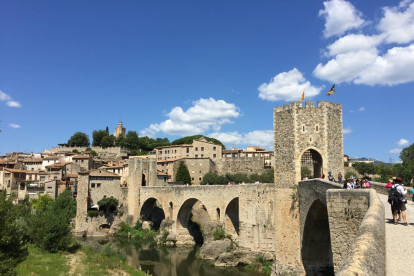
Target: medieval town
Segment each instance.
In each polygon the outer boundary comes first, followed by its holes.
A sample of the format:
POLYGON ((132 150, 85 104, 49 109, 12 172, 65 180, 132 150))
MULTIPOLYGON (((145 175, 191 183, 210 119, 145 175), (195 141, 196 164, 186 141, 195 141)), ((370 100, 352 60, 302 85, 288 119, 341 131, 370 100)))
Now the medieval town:
POLYGON ((1 47, 0 83, 0 275, 107 275, 200 276, 357 275, 380 276, 414 275, 410 242, 414 237, 414 157, 413 130, 406 125, 413 113, 410 103, 414 79, 410 73, 414 68, 414 5, 413 0, 404 0, 393 4, 365 1, 330 0, 308 3, 264 1, 260 5, 242 2, 239 7, 226 3, 192 3, 183 0, 178 3, 78 3, 1 3, 0 12, 9 24, 0 28, 7 42, 1 47), (284 29, 286 19, 295 13, 305 19, 284 29), (309 50, 300 41, 308 34, 309 50))

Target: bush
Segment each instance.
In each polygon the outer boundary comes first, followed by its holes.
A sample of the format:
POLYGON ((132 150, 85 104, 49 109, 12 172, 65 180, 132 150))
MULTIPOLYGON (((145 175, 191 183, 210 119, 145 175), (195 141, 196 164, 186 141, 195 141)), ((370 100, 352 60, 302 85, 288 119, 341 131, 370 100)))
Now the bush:
POLYGON ((103 212, 101 212, 97 210, 88 210, 87 213, 89 217, 96 217, 103 214, 101 213, 103 212))
POLYGON ((347 172, 345 175, 345 179, 352 178, 350 177, 354 174, 351 172, 347 172))
POLYGON ((119 202, 117 199, 112 196, 111 197, 107 198, 109 197, 104 198, 99 201, 98 200, 99 209, 104 212, 112 212, 116 210, 119 202))
POLYGON ((80 152, 76 149, 72 150, 73 153, 80 154, 80 152))
POLYGON ((221 240, 225 239, 226 235, 224 229, 221 227, 219 227, 215 229, 213 233, 214 240, 221 240))
POLYGON ((71 233, 70 221, 76 215, 76 200, 71 197, 71 192, 68 189, 61 194, 44 210, 39 210, 30 217, 28 224, 30 238, 33 243, 42 250, 50 252, 56 252, 60 250, 68 250, 75 244, 74 239, 71 233))

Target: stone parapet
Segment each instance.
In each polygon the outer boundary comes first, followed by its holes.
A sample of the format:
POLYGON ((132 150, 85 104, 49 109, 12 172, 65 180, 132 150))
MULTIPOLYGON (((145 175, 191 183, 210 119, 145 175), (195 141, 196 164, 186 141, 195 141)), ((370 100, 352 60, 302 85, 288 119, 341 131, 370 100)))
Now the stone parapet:
POLYGON ((371 183, 371 188, 375 190, 377 193, 381 194, 388 195, 389 189, 385 188, 385 185, 387 184, 383 183, 370 181, 371 183))
POLYGON ((355 275, 379 276, 386 275, 386 242, 384 218, 384 207, 376 191, 371 189, 369 192, 369 207, 359 228, 355 239, 351 246, 351 249, 348 255, 345 259, 337 274, 342 276, 355 275))

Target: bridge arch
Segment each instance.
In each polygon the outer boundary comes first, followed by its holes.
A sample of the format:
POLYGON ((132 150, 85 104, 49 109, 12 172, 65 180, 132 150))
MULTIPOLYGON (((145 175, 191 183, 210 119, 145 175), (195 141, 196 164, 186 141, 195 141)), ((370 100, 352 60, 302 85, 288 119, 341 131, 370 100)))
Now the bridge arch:
POLYGON ((307 275, 334 275, 333 264, 333 256, 331 242, 327 207, 323 204, 321 200, 318 199, 313 202, 308 211, 305 222, 303 233, 301 254, 302 256, 302 261, 307 275))
MULTIPOLYGON (((326 159, 323 155, 320 150, 314 147, 307 147, 306 149, 302 151, 298 157, 295 159, 301 162, 299 164, 300 168, 301 169, 297 172, 302 172, 302 168, 306 167, 310 170, 310 175, 307 175, 308 178, 320 178, 321 173, 324 173, 324 160, 326 159)), ((303 178, 302 173, 301 173, 301 177, 298 179, 300 180, 303 178)))
POLYGON ((224 219, 225 231, 226 233, 232 235, 236 239, 239 235, 239 222, 240 224, 239 217, 239 197, 236 197, 231 200, 227 205, 225 212, 225 221, 224 219))
POLYGON ((160 201, 153 197, 146 199, 144 203, 142 205, 140 212, 140 216, 143 221, 150 221, 152 224, 152 228, 156 230, 158 230, 161 224, 161 223, 165 218, 165 213, 163 207, 160 202, 160 201))
POLYGON ((205 224, 210 221, 210 217, 207 210, 205 206, 201 201, 196 198, 189 198, 180 206, 177 217, 177 234, 181 236, 188 236, 186 237, 190 242, 192 241, 198 244, 203 244, 204 239, 202 234, 201 227, 205 224))

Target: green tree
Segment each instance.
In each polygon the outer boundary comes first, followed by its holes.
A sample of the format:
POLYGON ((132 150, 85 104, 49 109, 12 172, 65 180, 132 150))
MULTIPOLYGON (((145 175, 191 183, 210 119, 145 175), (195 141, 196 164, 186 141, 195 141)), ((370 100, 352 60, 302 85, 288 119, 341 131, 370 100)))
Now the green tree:
POLYGON ((363 175, 364 176, 367 174, 372 174, 376 173, 376 169, 373 163, 357 162, 355 163, 353 163, 353 167, 357 170, 357 172, 363 175))
POLYGON ((206 140, 214 143, 220 145, 225 149, 225 146, 218 140, 214 138, 207 137, 202 135, 192 135, 194 136, 189 136, 183 137, 173 141, 171 144, 173 145, 186 144, 192 144, 193 142, 193 140, 198 139, 202 137, 204 137, 206 140))
POLYGON ((109 136, 109 133, 104 130, 94 130, 92 134, 93 140, 92 145, 97 147, 101 145, 103 138, 109 136))
POLYGON ((68 145, 71 146, 84 147, 88 147, 90 144, 89 137, 84 133, 80 132, 76 132, 75 134, 71 136, 71 137, 68 141, 68 145))
POLYGON ((24 260, 27 255, 27 250, 24 244, 23 236, 21 234, 18 227, 17 222, 21 214, 18 206, 13 204, 11 197, 7 198, 6 191, 0 192, 0 264, 0 275, 16 275, 14 269, 17 265, 19 263, 24 260))
POLYGON ((33 244, 34 244, 42 250, 50 252, 56 252, 60 250, 68 250, 74 243, 74 239, 71 232, 70 220, 76 215, 76 200, 72 198, 70 190, 65 190, 48 206, 46 210, 38 210, 29 218, 29 234, 33 244))
POLYGON ((101 145, 102 148, 113 147, 114 145, 115 140, 115 136, 111 135, 107 136, 106 136, 102 138, 101 145))
POLYGON ((180 161, 178 169, 176 175, 176 181, 181 181, 185 183, 191 184, 191 179, 190 174, 186 165, 183 161, 180 161))
POLYGON ((33 199, 30 201, 33 208, 33 209, 42 211, 46 210, 49 205, 53 202, 53 200, 48 194, 42 195, 39 194, 41 193, 37 193, 38 197, 33 199))
POLYGON ((136 131, 128 131, 128 132, 126 135, 126 147, 131 150, 135 150, 139 149, 140 142, 139 137, 136 131))
POLYGON ((206 185, 208 183, 211 185, 213 185, 217 183, 217 174, 213 172, 209 172, 205 174, 202 181, 201 185, 206 185))
POLYGON ((112 196, 110 198, 106 197, 102 199, 99 201, 98 202, 99 209, 104 212, 112 212, 116 210, 119 202, 118 199, 117 199, 112 196))
POLYGON ((118 135, 120 136, 116 137, 114 144, 116 147, 120 147, 125 148, 126 146, 126 138, 122 135, 118 135))
POLYGON ((77 149, 73 149, 72 152, 77 154, 81 154, 80 153, 77 149))
POLYGON ((109 136, 109 127, 107 125, 106 130, 106 131, 109 136))

